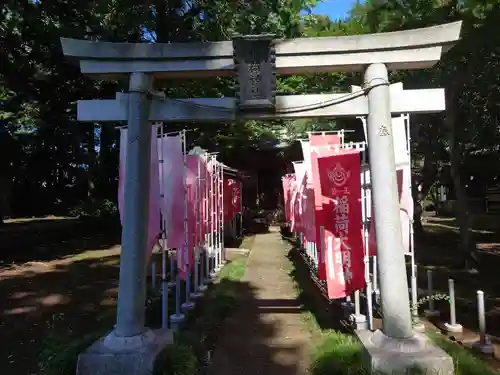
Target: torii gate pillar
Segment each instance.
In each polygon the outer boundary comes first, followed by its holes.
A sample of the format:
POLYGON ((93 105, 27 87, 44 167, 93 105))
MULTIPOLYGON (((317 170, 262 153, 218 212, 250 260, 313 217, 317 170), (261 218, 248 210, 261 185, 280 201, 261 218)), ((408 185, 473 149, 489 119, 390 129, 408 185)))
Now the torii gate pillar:
POLYGON ((160 351, 173 340, 171 332, 164 330, 151 331, 145 327, 146 273, 148 260, 147 251, 147 242, 151 151, 151 129, 148 125, 148 119, 151 103, 148 93, 152 86, 153 78, 150 74, 136 72, 131 74, 129 79, 127 152, 123 224, 116 325, 114 329, 103 339, 96 342, 78 357, 77 375, 103 375, 120 374, 147 375, 153 372, 155 360, 160 351))
POLYGON ((372 332, 365 330, 356 332, 365 349, 371 370, 387 373, 403 372, 412 367, 424 370, 425 374, 441 374, 450 375, 454 374, 454 365, 450 356, 431 342, 425 335, 415 333, 412 328, 406 271, 402 239, 402 231, 399 213, 398 194, 392 131, 392 119, 390 105, 390 95, 387 66, 381 63, 375 63, 368 66, 364 75, 365 84, 370 84, 374 86, 368 93, 367 139, 372 187, 372 197, 377 249, 377 259, 381 293, 381 300, 383 319, 383 329, 372 332))
POLYGON ((402 339, 413 337, 412 323, 409 307, 409 299, 403 247, 396 174, 392 130, 392 119, 390 107, 390 94, 387 68, 383 63, 369 65, 365 72, 364 80, 375 86, 367 93, 368 98, 369 112, 367 119, 367 131, 370 174, 372 183, 372 198, 375 221, 375 231, 376 235, 378 268, 380 276, 381 302, 384 316, 383 323, 383 333, 391 338, 402 339))

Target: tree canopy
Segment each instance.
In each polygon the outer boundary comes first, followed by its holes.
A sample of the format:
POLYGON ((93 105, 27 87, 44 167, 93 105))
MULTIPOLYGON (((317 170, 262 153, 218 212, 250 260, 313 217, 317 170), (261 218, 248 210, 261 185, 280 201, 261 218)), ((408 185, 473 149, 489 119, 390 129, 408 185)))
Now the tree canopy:
MULTIPOLYGON (((405 88, 446 87, 448 109, 446 114, 413 117, 413 157, 420 170, 425 189, 430 188, 440 172, 449 170, 460 206, 462 228, 467 228, 468 203, 464 180, 471 176, 465 167, 478 154, 498 154, 500 102, 500 25, 500 0, 374 0, 358 1, 345 19, 332 20, 325 16, 311 14, 317 0, 145 0, 140 2, 128 0, 97 0, 90 2, 71 0, 21 0, 5 2, 1 7, 0 37, 0 216, 34 215, 68 211, 85 201, 115 201, 118 154, 118 125, 78 123, 75 117, 76 101, 80 99, 109 98, 124 88, 120 82, 92 81, 80 74, 79 69, 62 56, 59 37, 148 43, 228 40, 235 34, 272 33, 279 37, 348 35, 398 30, 429 26, 461 19, 464 23, 463 38, 435 68, 424 71, 391 73, 391 81, 403 81, 405 88)), ((190 124, 189 140, 211 150, 224 150, 226 158, 243 147, 255 146, 262 140, 276 140, 284 136, 293 139, 304 135, 308 130, 329 129, 341 126, 354 126, 352 122, 312 120, 263 122, 253 121, 217 125, 190 124)), ((354 74, 333 73, 279 78, 278 91, 282 93, 322 93, 348 89, 349 84, 361 84, 361 76, 354 74)), ((234 84, 229 77, 199 81, 167 82, 164 90, 169 97, 231 96, 234 84)), ((494 183, 499 173, 498 162, 482 175, 485 185, 494 183)), ((467 236, 463 231, 464 247, 469 247, 467 236)), ((179 123, 168 127, 175 130, 182 128, 179 123)))

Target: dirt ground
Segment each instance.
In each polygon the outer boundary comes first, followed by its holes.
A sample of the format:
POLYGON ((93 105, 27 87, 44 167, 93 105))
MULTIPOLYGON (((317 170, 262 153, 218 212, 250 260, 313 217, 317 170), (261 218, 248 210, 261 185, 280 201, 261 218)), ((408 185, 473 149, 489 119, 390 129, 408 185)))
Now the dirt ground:
POLYGON ((28 375, 37 374, 41 352, 54 335, 70 337, 86 334, 95 324, 97 316, 113 309, 117 285, 119 249, 116 236, 107 234, 85 235, 80 238, 48 244, 39 245, 34 248, 24 248, 18 251, 18 256, 9 249, 9 254, 4 254, 10 261, 0 266, 0 335, 3 339, 0 344, 0 366, 2 374, 28 375), (44 259, 33 261, 24 261, 32 254, 31 259, 44 259))
POLYGON ((312 347, 312 335, 303 316, 303 309, 289 273, 292 266, 287 258, 290 245, 283 243, 276 229, 272 229, 270 233, 257 235, 248 261, 246 273, 241 283, 241 299, 239 304, 225 323, 221 330, 221 336, 214 351, 209 374, 226 375, 267 375, 300 375, 308 373, 310 351, 312 347))

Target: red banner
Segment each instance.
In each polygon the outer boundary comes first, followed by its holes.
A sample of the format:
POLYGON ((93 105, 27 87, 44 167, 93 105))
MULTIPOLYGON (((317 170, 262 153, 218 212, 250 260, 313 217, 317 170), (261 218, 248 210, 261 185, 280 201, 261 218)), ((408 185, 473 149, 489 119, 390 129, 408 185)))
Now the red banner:
POLYGON ((291 206, 292 192, 293 186, 295 183, 295 175, 293 174, 287 174, 289 175, 285 175, 282 179, 283 191, 284 211, 286 222, 290 223, 291 221, 291 212, 292 214, 291 206))
POLYGON ((223 199, 224 219, 224 223, 227 223, 231 221, 234 215, 233 198, 233 188, 232 186, 233 180, 224 177, 223 182, 223 199))
POLYGON ((321 191, 319 176, 318 157, 331 156, 340 153, 340 137, 335 134, 315 134, 309 136, 312 170, 312 181, 314 189, 314 204, 315 240, 318 256, 318 278, 323 281, 327 279, 324 251, 322 244, 322 239, 320 233, 320 227, 324 225, 324 217, 322 213, 324 203, 328 203, 328 198, 324 197, 321 191))
POLYGON ((292 188, 292 195, 291 206, 292 210, 291 215, 292 220, 291 225, 291 230, 297 233, 303 233, 302 228, 302 213, 302 193, 304 184, 305 176, 305 165, 301 162, 293 163, 295 171, 296 180, 294 185, 292 188))
POLYGON ((328 199, 328 203, 323 204, 323 210, 325 229, 325 238, 326 248, 325 255, 328 295, 331 300, 345 297, 366 286, 365 280, 362 229, 361 185, 360 170, 360 150, 348 150, 339 155, 323 157, 318 158, 319 173, 322 195, 328 199))

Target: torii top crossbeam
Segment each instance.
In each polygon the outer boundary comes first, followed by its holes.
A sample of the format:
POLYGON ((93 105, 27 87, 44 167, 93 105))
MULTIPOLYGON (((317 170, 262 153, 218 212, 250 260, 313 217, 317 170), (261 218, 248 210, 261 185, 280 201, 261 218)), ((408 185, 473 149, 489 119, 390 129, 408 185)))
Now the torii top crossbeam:
MULTIPOLYGON (((287 75, 325 72, 360 71, 370 64, 383 63, 391 70, 423 69, 432 67, 441 57, 460 37, 461 21, 425 28, 392 32, 351 36, 304 38, 273 41, 276 51, 276 73, 287 75)), ((153 73, 155 78, 179 78, 210 77, 234 74, 233 46, 231 41, 215 42, 163 43, 121 43, 99 42, 61 38, 63 53, 79 62, 82 73, 97 78, 116 78, 134 72, 153 73)))

